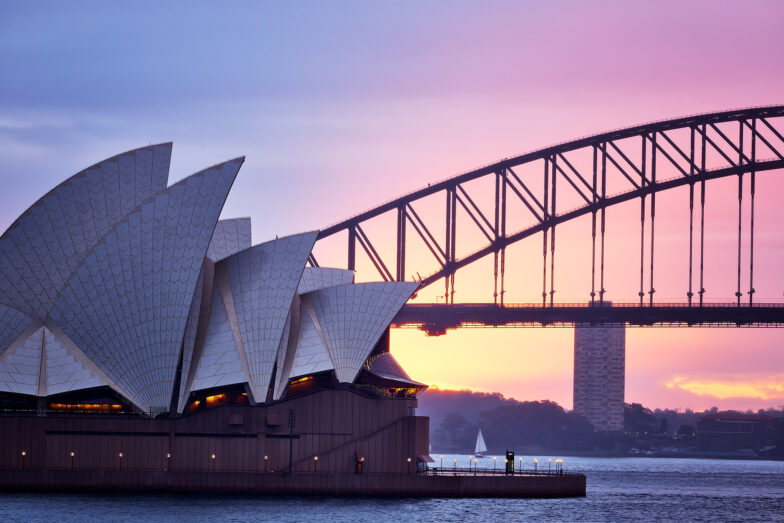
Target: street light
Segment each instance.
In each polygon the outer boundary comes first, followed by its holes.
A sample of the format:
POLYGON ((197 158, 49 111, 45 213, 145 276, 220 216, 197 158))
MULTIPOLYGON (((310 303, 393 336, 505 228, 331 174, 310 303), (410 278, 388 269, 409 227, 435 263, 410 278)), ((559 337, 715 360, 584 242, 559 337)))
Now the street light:
POLYGON ((410 475, 411 472, 411 467, 410 465, 412 460, 409 456, 407 459, 408 467, 408 471, 410 475))
POLYGON ((314 473, 317 473, 317 468, 318 458, 319 460, 318 456, 314 456, 314 473))
POLYGON ((494 464, 493 471, 495 475, 496 469, 497 455, 493 457, 494 464))
POLYGON ((121 452, 118 453, 119 463, 119 469, 122 470, 122 463, 123 453, 121 452))
POLYGON ((73 469, 74 463, 74 458, 75 454, 72 450, 70 453, 71 463, 71 469, 73 469))
POLYGON ((474 460, 473 456, 469 456, 469 473, 471 470, 471 465, 473 458, 474 460))
POLYGON ((551 472, 551 465, 552 459, 550 458, 548 458, 548 474, 552 473, 551 472))
POLYGON ((24 451, 21 451, 21 468, 24 469, 25 467, 25 463, 26 451, 22 450, 24 451))
POLYGON ((265 473, 268 472, 268 455, 265 455, 264 457, 265 469, 265 473))
POLYGON ((456 474, 456 464, 457 460, 455 457, 453 460, 453 469, 455 476, 456 474))
POLYGON ((474 476, 476 476, 477 468, 477 458, 474 458, 473 463, 474 461, 474 476))
POLYGON ((533 460, 534 464, 534 472, 537 473, 538 471, 538 458, 534 458, 533 460))
POLYGON ((519 471, 522 475, 523 470, 522 459, 523 461, 522 457, 519 457, 519 471))
POLYGON ((440 456, 440 465, 442 471, 443 469, 443 457, 445 456, 441 455, 440 456))

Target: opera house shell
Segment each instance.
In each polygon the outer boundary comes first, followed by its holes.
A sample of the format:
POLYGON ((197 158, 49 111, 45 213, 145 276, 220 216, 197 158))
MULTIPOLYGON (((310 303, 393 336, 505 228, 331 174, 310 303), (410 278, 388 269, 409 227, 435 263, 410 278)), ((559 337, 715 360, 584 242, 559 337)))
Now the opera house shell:
MULTIPOLYGON (((136 458, 120 453, 127 467, 172 467, 173 454, 189 467, 216 466, 229 470, 309 466, 312 453, 320 452, 325 468, 352 471, 372 453, 373 437, 397 423, 416 428, 421 433, 410 438, 398 427, 399 448, 392 463, 378 469, 399 470, 427 454, 426 418, 415 417, 416 394, 426 387, 410 378, 389 352, 389 324, 418 287, 412 282, 355 283, 352 271, 306 266, 317 236, 317 230, 252 245, 250 218, 219 220, 226 198, 245 158, 225 161, 168 186, 172 143, 135 149, 95 164, 61 183, 25 211, 0 238, 0 424, 30 420, 27 437, 1 431, 0 446, 17 456, 20 447, 39 444, 40 467, 80 467, 76 457, 98 444, 87 432, 125 434, 127 440, 165 422, 155 432, 175 435, 138 443, 150 455, 136 458), (232 433, 241 434, 238 455, 218 461, 215 452, 232 433), (299 463, 284 464, 285 444, 291 444, 296 431, 301 439, 293 447, 299 463), (192 432, 198 424, 198 433, 180 446, 176 434, 192 432)), ((91 466, 113 466, 117 453, 110 449, 91 466)))

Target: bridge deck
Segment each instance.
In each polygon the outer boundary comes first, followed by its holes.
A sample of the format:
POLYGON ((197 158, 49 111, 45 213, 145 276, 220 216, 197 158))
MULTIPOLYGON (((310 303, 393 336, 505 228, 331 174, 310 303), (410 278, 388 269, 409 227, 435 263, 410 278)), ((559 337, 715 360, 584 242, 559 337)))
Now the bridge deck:
POLYGON ((617 303, 601 306, 582 303, 548 305, 521 303, 504 305, 488 304, 408 304, 398 314, 392 324, 397 327, 417 327, 433 335, 444 334, 446 330, 459 327, 540 326, 572 327, 577 324, 600 325, 636 326, 777 327, 784 325, 784 303, 737 304, 729 303, 713 303, 700 306, 680 303, 665 303, 641 306, 637 303, 617 303))

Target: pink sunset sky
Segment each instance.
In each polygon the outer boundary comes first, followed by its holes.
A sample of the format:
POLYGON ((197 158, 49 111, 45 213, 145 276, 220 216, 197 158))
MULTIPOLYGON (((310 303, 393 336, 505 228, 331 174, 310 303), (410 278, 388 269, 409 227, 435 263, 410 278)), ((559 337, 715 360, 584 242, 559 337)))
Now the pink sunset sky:
MULTIPOLYGON (((0 230, 55 184, 100 159, 149 143, 174 141, 172 181, 239 154, 247 158, 222 217, 252 216, 256 243, 290 233, 322 228, 430 183, 519 153, 590 134, 651 121, 723 109, 784 103, 784 3, 772 1, 740 2, 409 2, 235 2, 222 6, 141 2, 121 6, 96 2, 0 5, 0 193, 0 230)), ((626 400, 655 407, 756 409, 784 405, 784 331, 773 329, 628 329, 627 334, 626 400)), ((494 391, 522 400, 551 399, 572 408, 572 331, 568 329, 462 329, 433 339, 416 330, 401 329, 392 333, 392 350, 414 379, 442 387, 494 391)), ((778 225, 784 217, 777 195, 782 189, 781 172, 760 174, 759 235, 757 301, 783 301, 784 277, 780 268, 784 244, 778 225)), ((710 245, 714 263, 707 272, 710 298, 723 301, 734 297, 734 215, 725 212, 736 200, 735 180, 712 184, 710 245)), ((658 201, 657 246, 664 251, 661 273, 677 274, 657 284, 657 299, 686 297, 679 250, 684 240, 685 195, 681 191, 658 201)), ((637 296, 633 274, 639 259, 638 221, 627 224, 621 209, 612 221, 615 284, 610 290, 612 299, 631 301, 637 296)), ((521 245, 515 256, 509 301, 531 301, 542 289, 525 287, 528 273, 540 279, 541 238, 537 250, 521 245)), ((490 264, 485 262, 458 279, 459 302, 493 299, 486 286, 490 264)), ((566 251, 558 260, 557 274, 579 274, 585 265, 573 261, 582 247, 584 223, 565 233, 566 251)), ((585 301, 589 298, 576 278, 558 294, 562 301, 585 301)), ((434 301, 441 284, 420 298, 434 301)))

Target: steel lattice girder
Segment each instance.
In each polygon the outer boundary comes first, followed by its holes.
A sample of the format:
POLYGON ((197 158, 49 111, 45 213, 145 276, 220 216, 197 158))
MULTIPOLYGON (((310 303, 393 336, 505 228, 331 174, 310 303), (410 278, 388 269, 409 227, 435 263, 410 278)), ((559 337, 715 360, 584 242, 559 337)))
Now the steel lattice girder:
MULTIPOLYGON (((528 153, 441 181, 322 230, 318 238, 323 239, 348 230, 349 243, 348 269, 355 269, 355 243, 359 243, 383 280, 404 279, 406 264, 406 225, 410 224, 441 268, 419 280, 424 287, 445 277, 447 301, 450 287, 454 293, 454 275, 456 271, 490 254, 495 254, 497 297, 499 271, 501 279, 501 304, 503 300, 504 248, 537 233, 543 233, 543 305, 548 294, 553 304, 554 283, 555 227, 560 224, 588 214, 593 214, 594 248, 592 274, 596 272, 597 258, 596 247, 597 213, 601 220, 601 259, 599 288, 592 282, 591 302, 597 294, 602 302, 604 291, 604 209, 640 197, 642 204, 642 220, 644 229, 646 196, 650 199, 650 221, 654 223, 655 195, 659 192, 688 185, 693 208, 695 185, 714 179, 760 172, 784 168, 784 129, 778 129, 769 119, 784 116, 784 105, 705 114, 647 124, 588 137, 528 153), (398 213, 396 270, 389 269, 361 225, 392 210, 398 213), (441 192, 445 193, 446 213, 445 243, 438 242, 431 226, 414 211, 413 203, 441 192), (460 259, 455 256, 456 231, 456 208, 463 209, 488 242, 460 259), (488 217, 476 204, 463 183, 491 176, 496 177, 495 215, 488 217), (537 222, 533 226, 510 232, 506 228, 506 195, 522 202, 537 222), (529 163, 544 160, 544 196, 538 198, 514 169, 529 163), (556 208, 556 179, 564 180, 585 205, 559 214, 556 208), (628 191, 607 195, 605 175, 610 164, 628 183, 628 191), (580 169, 570 162, 566 154, 585 149, 593 155, 593 169, 580 169), (617 143, 628 138, 641 138, 641 147, 637 156, 625 152, 617 143), (657 160, 680 175, 675 178, 657 180, 657 160), (670 134, 683 129, 690 133, 690 147, 679 146, 670 134), (717 154, 727 163, 722 167, 710 169, 706 167, 706 152, 717 154), (762 160, 756 158, 756 144, 764 145, 775 157, 762 160), (738 137, 732 138, 718 126, 737 123, 738 137), (548 245, 550 252, 550 283, 548 292, 548 245)), ((650 239, 651 280, 648 293, 653 304, 653 230, 650 239)), ((692 227, 690 223, 689 303, 692 297, 692 227)), ((640 302, 645 293, 641 269, 640 302)), ((700 281, 700 304, 704 292, 700 281)), ((311 265, 317 265, 316 259, 311 256, 311 265)), ((737 295, 740 302, 740 277, 737 295)), ((644 248, 641 243, 641 267, 644 248)))

